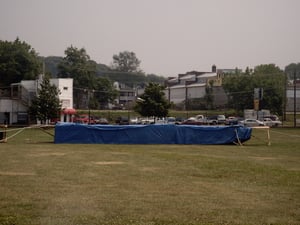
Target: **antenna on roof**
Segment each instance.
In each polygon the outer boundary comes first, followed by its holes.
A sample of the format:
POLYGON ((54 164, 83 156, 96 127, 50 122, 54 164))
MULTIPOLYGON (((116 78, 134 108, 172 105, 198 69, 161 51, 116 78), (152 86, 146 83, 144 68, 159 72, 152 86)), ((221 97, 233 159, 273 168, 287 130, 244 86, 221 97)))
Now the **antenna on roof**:
POLYGON ((214 65, 216 64, 212 65, 212 72, 215 73, 216 73, 217 69, 216 65, 214 65))

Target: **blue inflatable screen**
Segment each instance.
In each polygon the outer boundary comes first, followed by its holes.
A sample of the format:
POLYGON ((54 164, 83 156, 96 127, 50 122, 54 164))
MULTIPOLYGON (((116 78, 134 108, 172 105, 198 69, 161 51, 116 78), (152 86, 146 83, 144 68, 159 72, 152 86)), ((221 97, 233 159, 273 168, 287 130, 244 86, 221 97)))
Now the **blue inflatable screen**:
POLYGON ((94 144, 230 144, 247 141, 251 138, 252 129, 250 128, 239 126, 204 126, 182 125, 101 125, 89 125, 70 123, 58 123, 55 127, 55 143, 94 144))

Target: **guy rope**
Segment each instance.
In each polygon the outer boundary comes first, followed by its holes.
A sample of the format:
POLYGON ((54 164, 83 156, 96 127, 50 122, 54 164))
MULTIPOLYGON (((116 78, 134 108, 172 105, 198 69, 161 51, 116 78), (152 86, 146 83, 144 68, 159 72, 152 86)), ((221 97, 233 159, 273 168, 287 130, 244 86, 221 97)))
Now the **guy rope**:
POLYGON ((12 129, 8 129, 7 125, 1 125, 0 128, 0 143, 5 143, 10 139, 11 139, 21 133, 25 130, 30 129, 39 129, 48 134, 49 135, 54 136, 53 134, 47 131, 47 129, 55 127, 52 125, 37 125, 25 127, 12 129), (10 134, 12 135, 9 135, 10 134))

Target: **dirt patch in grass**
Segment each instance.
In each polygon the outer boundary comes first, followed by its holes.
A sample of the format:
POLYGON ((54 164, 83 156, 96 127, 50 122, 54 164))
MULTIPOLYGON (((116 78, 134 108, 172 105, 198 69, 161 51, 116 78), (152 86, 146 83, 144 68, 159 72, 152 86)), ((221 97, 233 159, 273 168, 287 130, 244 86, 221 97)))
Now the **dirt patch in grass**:
POLYGON ((118 165, 125 164, 125 162, 119 161, 100 161, 96 162, 92 162, 93 164, 100 165, 118 165))
POLYGON ((20 172, 4 171, 0 171, 0 176, 33 176, 37 175, 34 173, 24 172, 20 172))
POLYGON ((112 152, 109 154, 116 155, 128 155, 131 153, 127 152, 112 152))
POLYGON ((143 172, 155 172, 159 170, 159 168, 155 167, 143 167, 139 169, 143 172))
POLYGON ((279 158, 271 157, 249 157, 249 158, 257 160, 263 160, 261 161, 266 160, 276 160, 279 158))
POLYGON ((66 155, 66 153, 58 152, 40 152, 38 153, 30 154, 30 156, 35 157, 41 157, 56 156, 62 156, 66 155))

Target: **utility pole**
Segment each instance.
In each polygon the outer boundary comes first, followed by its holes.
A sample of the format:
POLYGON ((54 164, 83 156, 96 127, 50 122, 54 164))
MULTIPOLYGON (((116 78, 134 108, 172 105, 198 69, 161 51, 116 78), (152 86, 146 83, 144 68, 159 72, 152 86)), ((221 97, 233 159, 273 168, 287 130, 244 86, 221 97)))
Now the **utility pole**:
POLYGON ((91 119, 90 121, 91 117, 90 106, 90 90, 88 90, 88 123, 90 126, 91 119))
POLYGON ((282 122, 285 121, 286 121, 286 115, 287 99, 287 73, 285 73, 284 76, 284 81, 283 92, 284 90, 283 95, 283 107, 282 111, 283 109, 282 114, 283 112, 282 122))
POLYGON ((297 98, 296 91, 296 69, 294 72, 294 127, 296 127, 296 96, 297 98))

